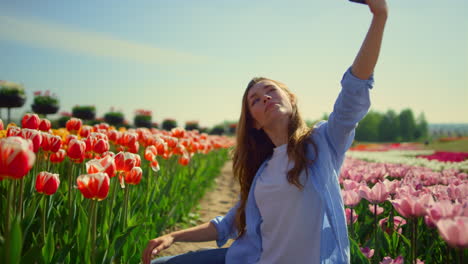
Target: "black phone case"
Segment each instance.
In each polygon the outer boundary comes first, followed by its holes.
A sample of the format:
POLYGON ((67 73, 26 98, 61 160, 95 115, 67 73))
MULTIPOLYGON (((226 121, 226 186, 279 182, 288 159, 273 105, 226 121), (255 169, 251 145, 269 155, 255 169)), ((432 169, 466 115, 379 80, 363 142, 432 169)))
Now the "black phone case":
POLYGON ((362 4, 366 4, 365 0, 349 0, 349 1, 362 4))

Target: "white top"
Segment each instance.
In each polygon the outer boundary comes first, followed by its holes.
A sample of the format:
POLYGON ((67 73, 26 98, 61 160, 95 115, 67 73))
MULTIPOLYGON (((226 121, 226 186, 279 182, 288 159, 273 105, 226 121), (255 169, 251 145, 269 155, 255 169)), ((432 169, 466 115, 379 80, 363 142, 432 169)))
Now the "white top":
MULTIPOLYGON (((258 264, 275 264, 288 263, 314 264, 320 262, 320 245, 321 223, 323 215, 320 199, 318 195, 315 191, 305 197, 305 193, 301 191, 294 185, 289 183, 287 179, 287 173, 293 166, 293 162, 289 162, 287 154, 287 143, 275 148, 271 159, 263 172, 259 177, 254 192, 256 202, 263 220, 261 225, 262 245, 262 252, 258 264)), ((306 176, 305 171, 302 171, 299 178, 301 183, 305 184, 306 176)))

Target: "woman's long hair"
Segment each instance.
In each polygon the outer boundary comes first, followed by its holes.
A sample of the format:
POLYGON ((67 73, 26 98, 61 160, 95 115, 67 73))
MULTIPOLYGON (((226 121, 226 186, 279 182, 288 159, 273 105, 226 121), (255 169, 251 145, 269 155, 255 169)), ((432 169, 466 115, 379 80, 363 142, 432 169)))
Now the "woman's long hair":
POLYGON ((287 153, 290 160, 294 161, 294 167, 287 174, 287 179, 289 183, 297 186, 301 191, 304 187, 300 182, 299 177, 302 170, 306 169, 306 175, 309 176, 306 168, 309 162, 316 161, 308 161, 306 155, 307 143, 312 144, 317 154, 317 148, 310 136, 313 130, 306 125, 298 110, 294 94, 292 94, 286 85, 277 81, 262 77, 256 77, 250 81, 243 95, 241 113, 236 132, 236 145, 233 151, 233 167, 234 177, 239 181, 241 192, 240 201, 240 205, 237 210, 235 220, 235 226, 239 232, 237 239, 241 237, 246 231, 246 220, 245 209, 248 196, 254 177, 261 164, 273 153, 274 145, 263 129, 257 130, 254 126, 254 120, 249 110, 247 96, 250 88, 260 81, 268 80, 273 82, 289 95, 292 106, 292 112, 288 127, 288 138, 287 153))

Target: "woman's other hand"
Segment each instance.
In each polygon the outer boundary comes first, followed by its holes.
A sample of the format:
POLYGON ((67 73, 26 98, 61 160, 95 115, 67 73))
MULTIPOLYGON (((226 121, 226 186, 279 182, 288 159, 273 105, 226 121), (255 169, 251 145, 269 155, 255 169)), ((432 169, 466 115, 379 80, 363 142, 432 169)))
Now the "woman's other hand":
POLYGON ((142 257, 142 263, 145 264, 150 264, 151 261, 154 256, 158 254, 165 249, 169 248, 173 243, 174 242, 174 238, 173 236, 169 234, 170 235, 166 235, 150 240, 147 245, 147 246, 144 251, 142 257))

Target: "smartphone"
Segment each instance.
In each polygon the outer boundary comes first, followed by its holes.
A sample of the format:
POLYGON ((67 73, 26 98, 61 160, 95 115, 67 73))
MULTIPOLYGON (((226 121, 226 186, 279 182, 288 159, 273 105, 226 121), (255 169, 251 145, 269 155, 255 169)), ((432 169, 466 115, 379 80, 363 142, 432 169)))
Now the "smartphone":
POLYGON ((366 4, 365 0, 349 0, 349 1, 362 4, 366 4))

